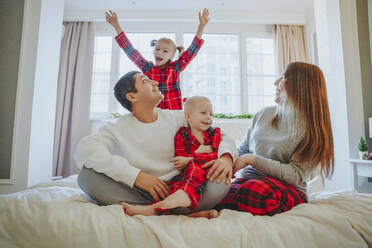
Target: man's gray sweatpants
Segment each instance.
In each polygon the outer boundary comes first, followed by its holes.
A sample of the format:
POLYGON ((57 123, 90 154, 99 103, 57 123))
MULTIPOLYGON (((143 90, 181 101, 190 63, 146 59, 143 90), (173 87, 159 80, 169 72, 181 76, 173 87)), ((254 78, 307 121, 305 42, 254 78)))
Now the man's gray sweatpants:
MULTIPOLYGON (((122 202, 138 205, 148 205, 155 201, 150 194, 146 191, 136 187, 132 188, 122 183, 117 182, 105 175, 97 172, 92 169, 83 167, 78 177, 78 182, 81 189, 91 198, 99 204, 104 205, 120 204, 122 202)), ((198 206, 198 211, 211 209, 221 201, 228 193, 230 186, 225 184, 225 182, 217 183, 208 181, 198 206)), ((187 208, 176 208, 171 212, 175 214, 187 214, 193 212, 187 208)))

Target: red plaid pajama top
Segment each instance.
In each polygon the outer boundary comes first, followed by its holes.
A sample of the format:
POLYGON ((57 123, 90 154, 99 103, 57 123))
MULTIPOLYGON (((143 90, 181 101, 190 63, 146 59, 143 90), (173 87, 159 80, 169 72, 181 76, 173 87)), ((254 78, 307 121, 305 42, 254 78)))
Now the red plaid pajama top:
POLYGON ((168 182, 172 193, 176 192, 179 188, 183 190, 190 196, 192 202, 191 209, 197 209, 198 203, 204 190, 207 180, 206 175, 209 169, 207 168, 202 168, 202 165, 210 161, 218 158, 218 148, 222 137, 220 128, 210 128, 204 132, 204 145, 209 145, 213 148, 211 153, 195 153, 195 150, 201 145, 199 142, 191 132, 190 128, 186 127, 181 127, 175 135, 175 156, 193 157, 194 158, 182 171, 180 175, 174 177, 168 182))
POLYGON ((118 44, 142 72, 151 79, 158 82, 159 89, 164 96, 164 99, 159 103, 158 107, 162 109, 178 110, 182 108, 182 97, 180 85, 180 74, 197 54, 205 41, 195 36, 190 46, 186 51, 182 53, 176 61, 169 61, 165 65, 161 66, 154 65, 154 63, 145 59, 133 46, 123 31, 115 37, 118 44))

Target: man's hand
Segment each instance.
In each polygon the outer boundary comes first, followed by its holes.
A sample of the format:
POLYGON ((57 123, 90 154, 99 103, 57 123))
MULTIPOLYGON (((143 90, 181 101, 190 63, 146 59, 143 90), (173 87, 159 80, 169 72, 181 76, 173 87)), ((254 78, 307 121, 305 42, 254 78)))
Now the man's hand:
POLYGON ((171 163, 173 163, 177 170, 181 170, 194 158, 192 157, 188 157, 178 156, 170 160, 171 163))
POLYGON ((254 165, 255 159, 255 155, 251 154, 245 154, 236 159, 233 166, 233 175, 239 170, 247 166, 248 165, 254 165))
POLYGON ((195 151, 195 153, 211 153, 213 151, 211 146, 209 145, 200 145, 195 151))
POLYGON ((108 11, 110 12, 105 12, 106 21, 111 25, 114 27, 118 34, 122 32, 122 30, 118 22, 118 18, 116 13, 114 11, 110 10, 108 11))
POLYGON ((207 177, 212 183, 215 179, 217 183, 221 183, 224 179, 226 184, 229 184, 231 182, 232 174, 232 166, 233 168, 232 158, 230 154, 223 154, 219 159, 208 162, 201 167, 204 168, 211 167, 208 172, 207 177))
POLYGON ((141 171, 140 172, 137 177, 134 184, 135 186, 144 190, 145 190, 151 194, 154 199, 154 200, 159 201, 159 196, 163 199, 167 197, 170 193, 170 190, 168 185, 162 180, 157 177, 141 171))

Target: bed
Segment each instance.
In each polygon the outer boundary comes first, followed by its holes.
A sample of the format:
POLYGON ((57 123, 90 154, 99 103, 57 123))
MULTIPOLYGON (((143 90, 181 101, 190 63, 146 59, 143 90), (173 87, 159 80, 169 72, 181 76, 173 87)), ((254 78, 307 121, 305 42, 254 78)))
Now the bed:
POLYGON ((129 217, 124 214, 120 205, 102 206, 95 205, 85 198, 77 185, 76 175, 62 180, 40 184, 21 192, 4 195, 0 195, 0 247, 349 247, 372 247, 372 196, 351 192, 342 192, 332 193, 322 192, 311 196, 310 203, 300 205, 287 212, 273 216, 253 216, 249 213, 245 213, 229 210, 222 210, 218 218, 209 220, 204 218, 193 219, 183 216, 155 216, 149 217, 139 216, 129 217))

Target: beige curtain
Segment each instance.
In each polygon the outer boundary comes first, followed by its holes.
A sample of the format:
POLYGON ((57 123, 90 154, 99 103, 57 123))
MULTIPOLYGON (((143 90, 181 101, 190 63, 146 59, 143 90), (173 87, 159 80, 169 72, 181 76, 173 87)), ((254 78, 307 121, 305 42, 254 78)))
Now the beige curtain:
POLYGON ((73 157, 77 145, 81 138, 89 134, 89 116, 92 74, 95 32, 94 23, 88 22, 73 22, 69 23, 64 23, 65 30, 61 46, 60 66, 59 70, 57 104, 54 144, 54 168, 53 172, 54 176, 61 176, 66 177, 79 171, 75 164, 73 157))
POLYGON ((306 45, 304 34, 304 26, 298 25, 274 25, 274 30, 276 66, 277 73, 282 73, 285 69, 286 65, 292 62, 298 61, 307 62, 307 58, 306 45))

